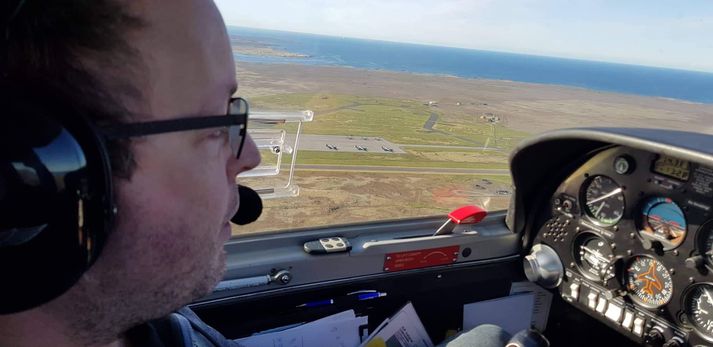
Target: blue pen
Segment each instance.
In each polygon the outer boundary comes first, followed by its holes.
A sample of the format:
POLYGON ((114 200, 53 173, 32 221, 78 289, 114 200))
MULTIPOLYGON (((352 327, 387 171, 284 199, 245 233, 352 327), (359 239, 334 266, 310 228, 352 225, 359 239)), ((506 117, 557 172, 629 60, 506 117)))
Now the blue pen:
POLYGON ((308 308, 324 306, 334 304, 334 300, 332 299, 324 299, 326 300, 321 300, 317 301, 309 302, 296 306, 299 307, 310 307, 308 308))
POLYGON ((363 300, 375 299, 376 298, 383 297, 387 295, 387 293, 377 292, 370 292, 366 293, 361 293, 357 295, 358 300, 362 301, 363 300))

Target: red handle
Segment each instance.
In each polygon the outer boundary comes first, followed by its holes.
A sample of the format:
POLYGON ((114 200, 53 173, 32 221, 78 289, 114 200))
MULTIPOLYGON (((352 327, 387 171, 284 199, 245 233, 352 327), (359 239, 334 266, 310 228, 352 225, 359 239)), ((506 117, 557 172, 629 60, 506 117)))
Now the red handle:
POLYGON ((474 224, 479 222, 487 216, 487 211, 479 207, 470 205, 472 206, 467 206, 461 207, 449 213, 448 216, 451 221, 457 224, 474 224))

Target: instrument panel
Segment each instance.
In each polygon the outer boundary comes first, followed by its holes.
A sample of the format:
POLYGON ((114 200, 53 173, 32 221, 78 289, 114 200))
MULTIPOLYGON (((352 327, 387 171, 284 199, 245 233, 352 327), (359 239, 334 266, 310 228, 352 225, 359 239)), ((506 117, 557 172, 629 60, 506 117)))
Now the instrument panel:
POLYGON ((655 346, 686 346, 713 345, 713 273, 713 178, 713 169, 661 153, 654 153, 620 146, 609 148, 592 155, 559 185, 542 214, 542 223, 534 242, 547 245, 556 252, 564 266, 564 275, 557 288, 564 299, 640 343, 655 346))

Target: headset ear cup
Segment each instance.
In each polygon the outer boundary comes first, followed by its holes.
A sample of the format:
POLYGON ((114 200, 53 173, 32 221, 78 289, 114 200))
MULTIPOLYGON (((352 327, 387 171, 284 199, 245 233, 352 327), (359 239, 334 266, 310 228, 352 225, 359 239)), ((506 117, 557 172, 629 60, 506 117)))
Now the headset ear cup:
POLYGON ((3 102, 0 106, 6 116, 0 117, 0 222, 0 314, 17 312, 38 306, 57 297, 69 289, 96 260, 102 249, 113 224, 113 201, 110 166, 106 149, 102 139, 89 122, 56 102, 49 102, 22 108, 3 102))

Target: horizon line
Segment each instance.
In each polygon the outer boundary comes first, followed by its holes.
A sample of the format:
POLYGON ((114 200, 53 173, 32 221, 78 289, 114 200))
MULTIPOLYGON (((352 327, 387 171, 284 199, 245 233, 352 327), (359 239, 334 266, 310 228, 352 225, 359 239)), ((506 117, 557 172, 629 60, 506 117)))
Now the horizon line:
POLYGON ((390 43, 395 43, 436 47, 459 49, 475 51, 499 53, 547 58, 599 63, 640 67, 688 72, 708 74, 713 76, 713 70, 708 70, 656 65, 652 65, 612 60, 602 60, 589 58, 551 55, 518 51, 497 50, 467 47, 418 42, 404 41, 396 41, 381 39, 349 36, 335 35, 331 35, 320 33, 297 31, 269 28, 249 27, 227 23, 226 26, 230 27, 246 29, 270 31, 298 34, 302 34, 336 38, 343 38, 390 43))

